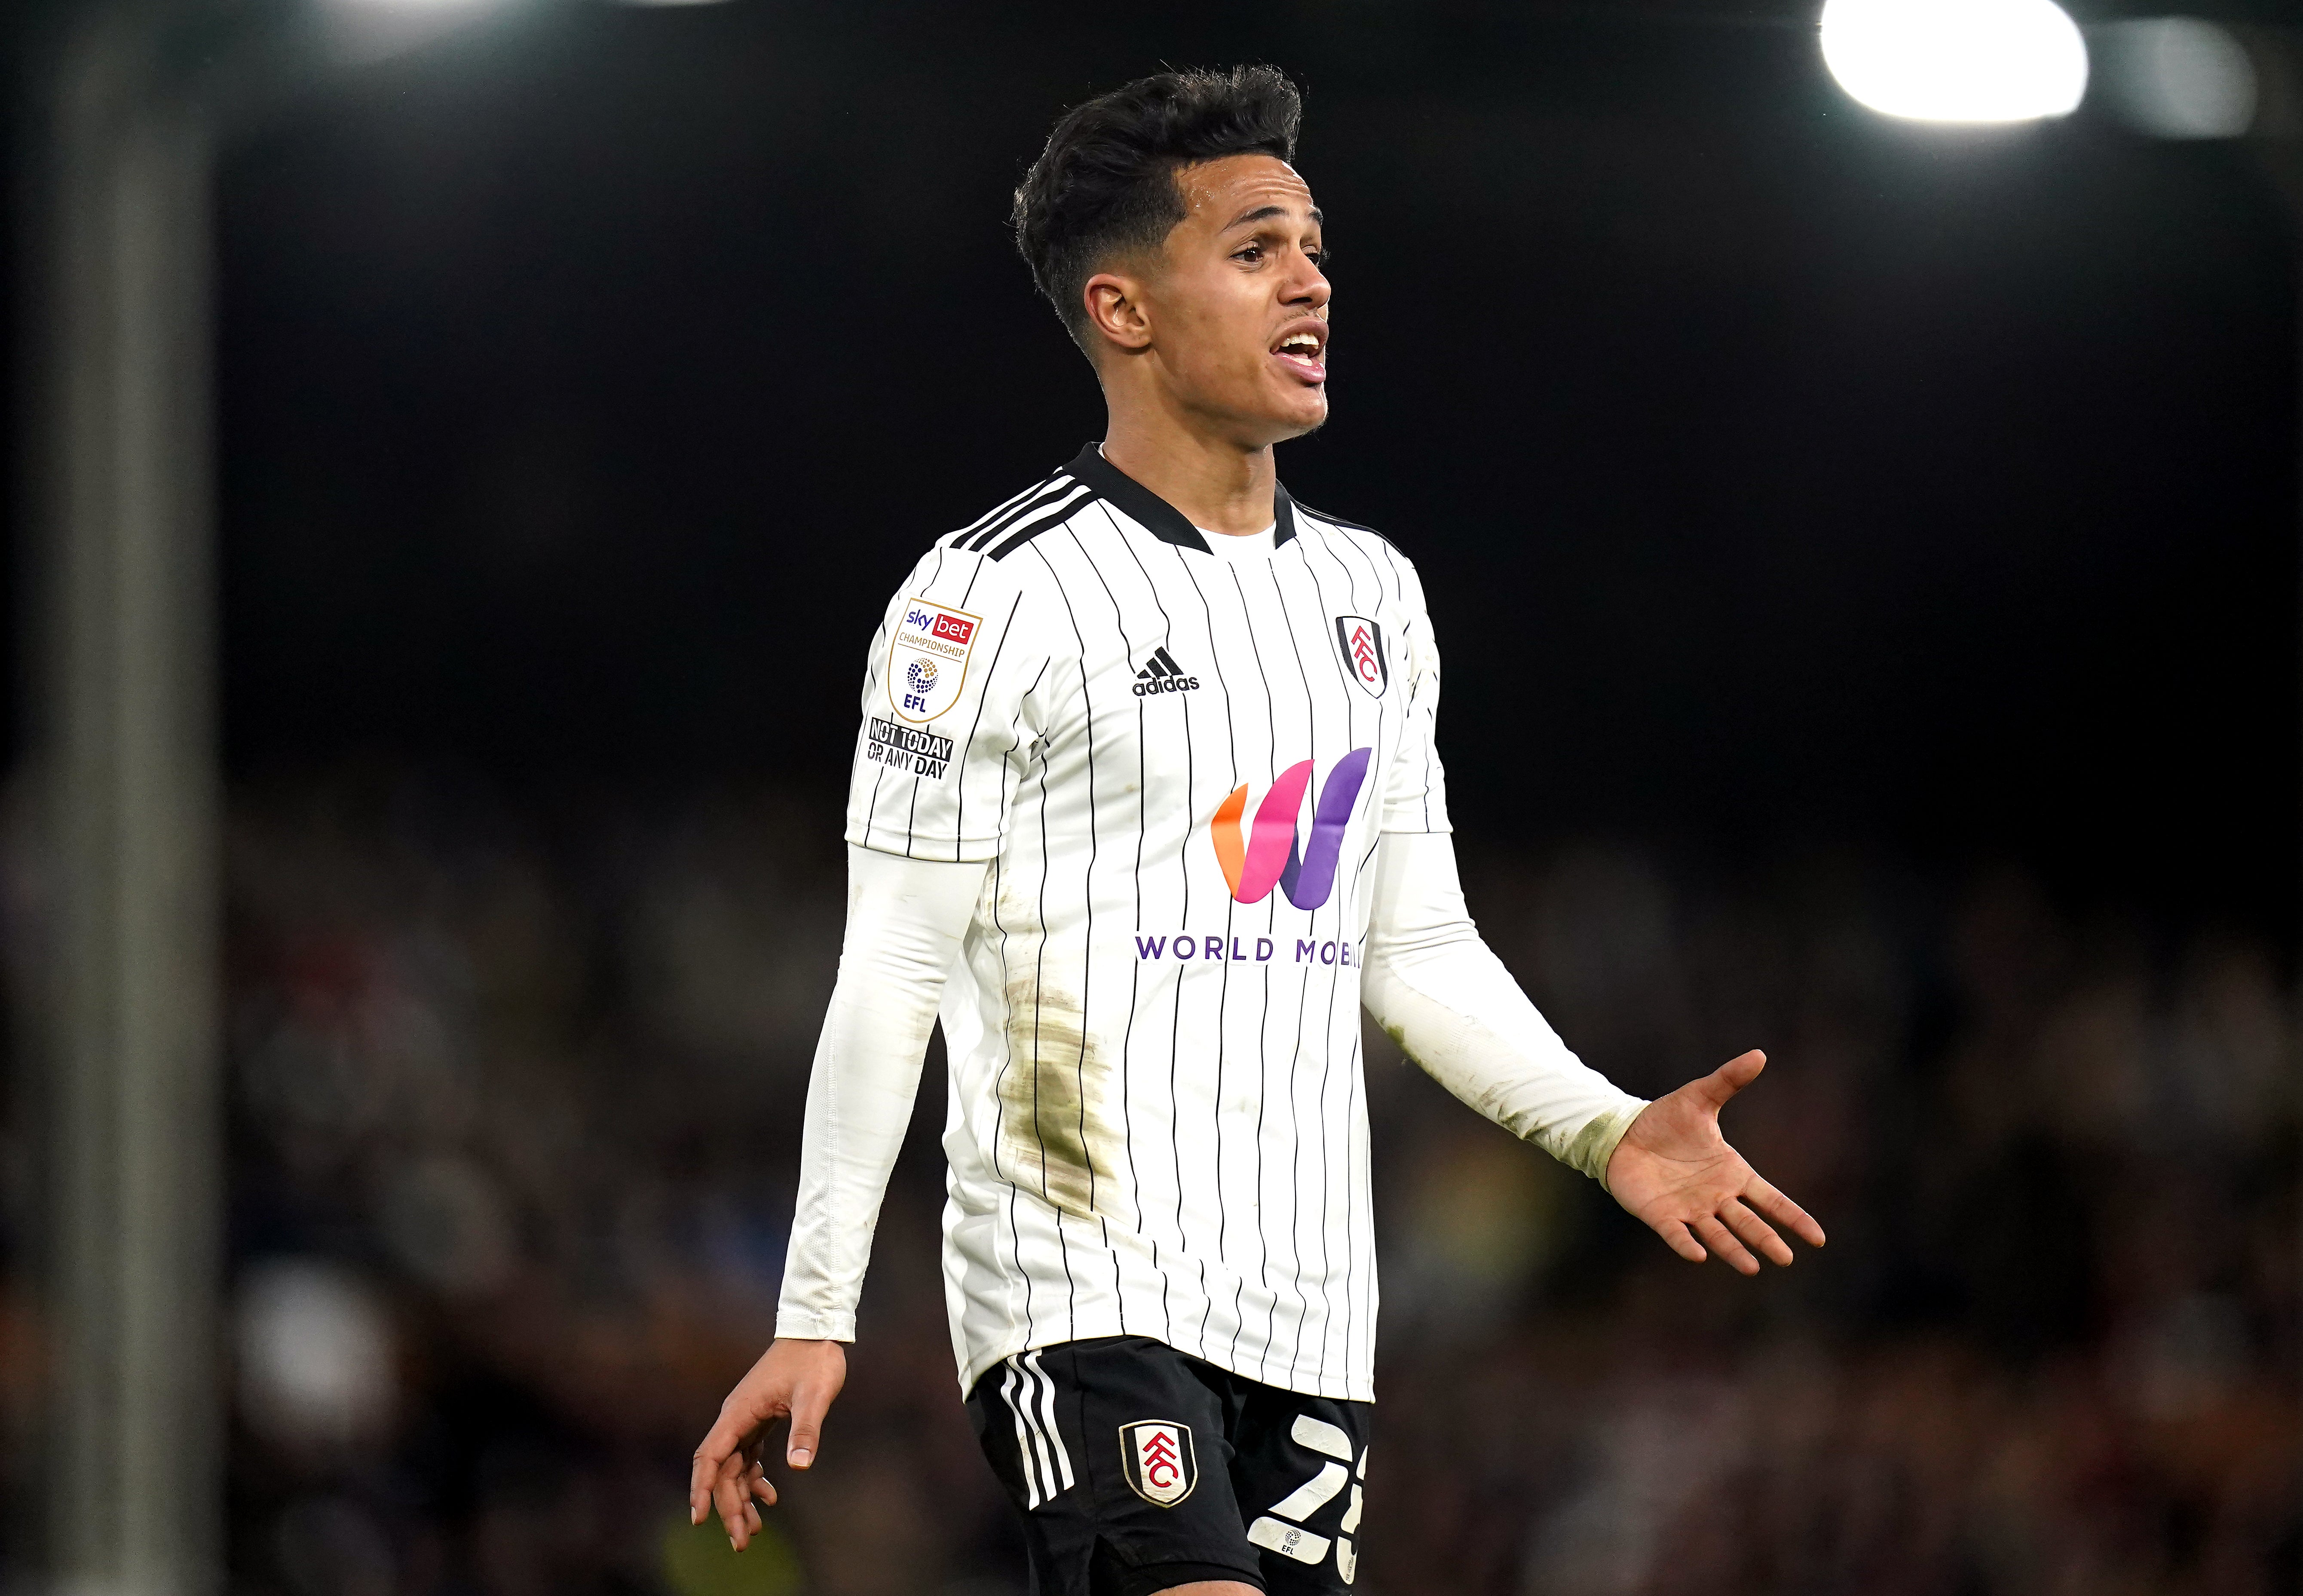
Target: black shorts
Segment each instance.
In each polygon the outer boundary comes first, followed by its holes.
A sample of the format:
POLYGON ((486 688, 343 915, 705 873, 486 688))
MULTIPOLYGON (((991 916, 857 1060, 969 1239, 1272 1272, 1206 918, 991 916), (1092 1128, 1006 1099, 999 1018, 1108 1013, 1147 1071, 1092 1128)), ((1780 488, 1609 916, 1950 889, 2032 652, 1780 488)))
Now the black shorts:
POLYGON ((1142 1596, 1198 1581, 1235 1580, 1283 1596, 1347 1592, 1355 1573, 1371 1404, 1303 1396, 1237 1376, 1146 1338, 1128 1336, 1065 1343, 1007 1358, 979 1379, 966 1406, 993 1470, 1025 1516, 1033 1596, 1142 1596))

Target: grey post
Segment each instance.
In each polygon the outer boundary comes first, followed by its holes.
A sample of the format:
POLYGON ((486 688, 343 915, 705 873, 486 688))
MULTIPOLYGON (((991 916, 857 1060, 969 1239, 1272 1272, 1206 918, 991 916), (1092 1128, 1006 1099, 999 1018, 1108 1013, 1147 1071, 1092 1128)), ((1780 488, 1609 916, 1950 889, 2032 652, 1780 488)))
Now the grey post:
POLYGON ((31 503, 33 859, 41 882, 42 950, 32 1033, 43 1074, 48 1232, 45 1300, 51 1373, 44 1565, 56 1590, 129 1596, 204 1596, 220 1581, 224 1409, 217 1340, 221 1195, 218 780, 212 545, 209 129, 190 97, 173 92, 153 13, 123 6, 80 16, 52 42, 28 181, 33 224, 23 232, 33 376, 25 393, 31 503))
POLYGON ((41 1564, 50 1587, 77 1596, 207 1596, 223 1583, 224 1486, 222 912, 213 456, 212 159, 219 139, 354 65, 419 46, 462 23, 459 8, 359 16, 302 0, 49 0, 28 48, 22 224, 30 677, 30 858, 38 885, 26 1034, 44 1125, 46 1249, 41 1291, 50 1373, 41 1564))

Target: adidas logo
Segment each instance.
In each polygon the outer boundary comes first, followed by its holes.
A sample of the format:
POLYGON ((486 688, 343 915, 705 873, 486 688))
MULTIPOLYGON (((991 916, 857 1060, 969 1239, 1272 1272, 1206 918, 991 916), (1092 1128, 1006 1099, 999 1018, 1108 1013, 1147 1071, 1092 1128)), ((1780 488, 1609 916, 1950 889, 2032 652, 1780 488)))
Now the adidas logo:
POLYGON ((1186 675, 1163 646, 1154 650, 1144 668, 1138 673, 1134 690, 1136 697, 1196 690, 1201 685, 1197 677, 1186 675))

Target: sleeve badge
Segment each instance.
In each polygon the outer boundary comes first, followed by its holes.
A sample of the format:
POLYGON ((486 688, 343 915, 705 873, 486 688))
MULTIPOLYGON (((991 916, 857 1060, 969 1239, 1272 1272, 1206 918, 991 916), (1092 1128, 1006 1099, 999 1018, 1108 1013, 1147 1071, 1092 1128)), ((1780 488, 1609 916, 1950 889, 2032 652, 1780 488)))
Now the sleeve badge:
POLYGON ((981 624, 977 616, 918 598, 906 599, 892 634, 886 687, 893 713, 903 721, 919 725, 934 720, 958 701, 981 624))

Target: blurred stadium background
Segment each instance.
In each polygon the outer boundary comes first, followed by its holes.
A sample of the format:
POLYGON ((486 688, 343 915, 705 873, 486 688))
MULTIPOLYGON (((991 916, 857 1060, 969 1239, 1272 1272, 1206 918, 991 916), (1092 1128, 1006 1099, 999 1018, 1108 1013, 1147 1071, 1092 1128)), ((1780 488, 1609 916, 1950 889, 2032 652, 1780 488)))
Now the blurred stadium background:
MULTIPOLYGON (((232 95, 214 120, 212 209, 159 247, 213 261, 215 536, 181 581, 183 659, 204 658, 211 584, 220 730, 162 770, 217 789, 215 1105, 159 1124, 162 1146, 222 1144, 214 1265, 169 1288, 211 1420, 188 1440, 74 1383, 73 1243, 72 1051, 51 1008, 79 908, 59 754, 61 518, 41 487, 59 356, 51 243, 55 51, 88 9, 52 4, 16 33, 17 334, 13 780, 0 892, 12 1038, 0 1102, 0 1590, 195 1591, 200 1566, 247 1595, 995 1596, 1021 1590, 1019 1553, 956 1403, 935 1261, 935 1062, 882 1227, 851 1376, 820 1465, 745 1558, 684 1524, 684 1462, 724 1389, 771 1335, 808 1059, 838 952, 840 796, 869 620, 921 545, 1070 452, 1100 425, 1092 383, 1006 246, 1004 196, 1059 106, 1161 63, 1276 59, 1309 89, 1304 169, 1336 221, 1337 419, 1281 457, 1300 497, 1387 529, 1423 568, 1450 667, 1443 729, 1474 909, 1491 942, 1585 1058, 1649 1094, 1755 1044, 1774 1060, 1728 1131, 1831 1230, 1831 1248, 1758 1284, 1675 1263, 1588 1185, 1480 1122, 1370 1035, 1385 1287, 1380 1431, 1361 1587, 1373 1593, 2251 1596, 2303 1585, 2298 1229, 2298 253, 2289 209, 2303 85, 2266 70, 2248 136, 2170 139, 2105 77, 2074 117, 2012 130, 1913 128, 1862 112, 1821 72, 1809 5, 1312 3, 1123 13, 943 5, 478 6, 432 39, 335 0, 350 61, 232 95), (155 1480, 179 1482, 216 1541, 181 1567, 89 1570, 65 1552, 139 1513, 155 1480), (89 1480, 88 1433, 161 1473, 89 1480)), ((2282 7, 2210 6, 2274 65, 2282 7)), ((2091 35, 2158 7, 2073 4, 2091 35)))

